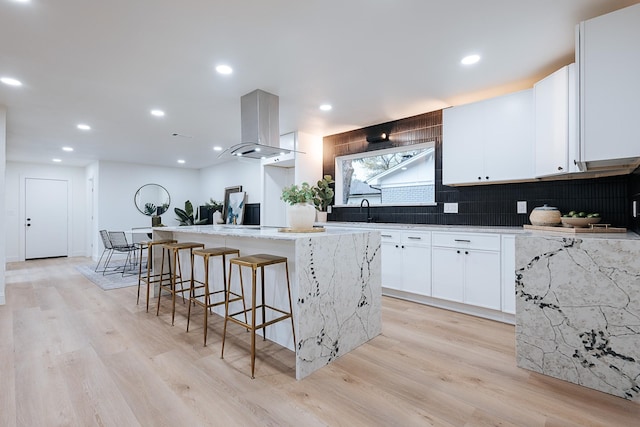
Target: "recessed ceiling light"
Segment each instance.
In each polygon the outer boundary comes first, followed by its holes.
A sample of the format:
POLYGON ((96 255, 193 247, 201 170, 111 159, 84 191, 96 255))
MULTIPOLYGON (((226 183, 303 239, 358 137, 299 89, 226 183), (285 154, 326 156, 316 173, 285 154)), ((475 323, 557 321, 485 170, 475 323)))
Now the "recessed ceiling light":
POLYGON ((153 110, 151 110, 150 113, 154 116, 158 117, 162 117, 165 116, 165 112, 161 110, 155 109, 153 110))
POLYGON ((64 151, 69 152, 71 152, 75 150, 71 147, 65 146, 66 147, 62 147, 63 152, 64 151))
POLYGON ((62 160, 58 158, 53 158, 52 161, 55 162, 61 162, 62 160))
POLYGON ((476 63, 480 60, 480 56, 476 54, 471 55, 466 56, 461 60, 461 64, 466 65, 471 65, 476 63))
POLYGON ((213 149, 215 151, 222 151, 222 147, 218 146, 214 146, 213 149))
POLYGON ((185 162, 185 160, 181 159, 177 160, 177 163, 182 164, 186 163, 185 162))
POLYGON ((78 124, 77 127, 78 129, 83 130, 89 130, 92 128, 89 125, 85 124, 78 124))
POLYGON ((255 149, 256 152, 260 152, 261 150, 261 148, 257 147, 255 149))
POLYGON ((323 104, 318 108, 323 111, 330 111, 332 108, 333 107, 329 104, 323 104))
POLYGON ((222 74, 227 75, 232 73, 233 71, 233 70, 230 66, 226 65, 219 65, 217 66, 216 67, 216 71, 220 74, 222 74))
POLYGON ((20 86, 23 84, 18 80, 13 78, 7 77, 2 77, 0 80, 3 83, 10 86, 20 86))

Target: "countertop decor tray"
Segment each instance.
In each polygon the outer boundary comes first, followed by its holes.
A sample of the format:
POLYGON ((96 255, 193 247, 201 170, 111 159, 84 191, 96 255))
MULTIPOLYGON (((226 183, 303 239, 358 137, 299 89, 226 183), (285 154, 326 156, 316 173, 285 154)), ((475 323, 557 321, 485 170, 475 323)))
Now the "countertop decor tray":
POLYGON ((278 230, 279 232, 290 233, 311 233, 324 232, 326 228, 322 227, 314 227, 310 228, 300 228, 296 229, 292 228, 279 228, 278 230))
POLYGON ((621 227, 611 227, 610 224, 593 224, 589 227, 576 228, 574 227, 552 226, 537 226, 525 224, 524 229, 534 230, 549 231, 556 232, 573 234, 590 233, 626 233, 628 229, 621 227))

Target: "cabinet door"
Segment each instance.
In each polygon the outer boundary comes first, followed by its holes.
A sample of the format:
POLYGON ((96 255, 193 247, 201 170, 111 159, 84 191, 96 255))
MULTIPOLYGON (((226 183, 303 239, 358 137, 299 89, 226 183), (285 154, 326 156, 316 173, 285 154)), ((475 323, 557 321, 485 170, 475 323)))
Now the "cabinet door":
POLYGON ((442 146, 443 154, 443 181, 444 185, 479 182, 484 173, 483 156, 483 110, 482 103, 473 103, 443 110, 443 141, 442 146))
POLYGON ((402 258, 403 281, 402 290, 408 292, 429 296, 431 295, 431 248, 428 246, 408 243, 403 245, 402 258))
POLYGON ((569 74, 568 67, 564 67, 534 84, 534 101, 535 161, 535 176, 541 176, 568 173, 569 115, 569 74))
POLYGON ((582 158, 584 162, 635 157, 640 156, 640 127, 637 123, 640 109, 640 79, 637 74, 640 67, 640 51, 637 44, 640 39, 640 4, 637 4, 584 22, 580 25, 578 53, 578 61, 580 69, 580 119, 582 158))
POLYGON ((501 310, 501 287, 500 252, 495 252, 469 250, 465 252, 465 275, 464 302, 469 304, 497 310, 501 310))
POLYGON ((464 260, 465 255, 463 249, 436 247, 432 247, 432 297, 459 302, 463 302, 464 260))
POLYGON ((534 177, 533 100, 533 90, 529 89, 485 101, 484 130, 484 172, 483 181, 506 181, 524 179, 530 179, 534 177))
POLYGON ((391 289, 402 290, 402 251, 399 242, 387 241, 383 240, 381 244, 381 282, 383 287, 391 289))

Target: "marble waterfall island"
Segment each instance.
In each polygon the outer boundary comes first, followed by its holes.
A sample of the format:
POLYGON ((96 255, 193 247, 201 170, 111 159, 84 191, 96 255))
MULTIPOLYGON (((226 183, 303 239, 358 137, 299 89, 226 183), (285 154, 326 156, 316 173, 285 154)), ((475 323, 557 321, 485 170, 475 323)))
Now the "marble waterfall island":
MULTIPOLYGON (((283 233, 274 228, 208 225, 202 226, 154 228, 154 238, 173 238, 179 241, 195 241, 204 243, 206 247, 227 246, 238 248, 242 256, 251 254, 266 253, 288 257, 296 336, 294 344, 290 322, 279 322, 267 328, 267 338, 296 352, 296 379, 302 379, 381 333, 381 268, 380 235, 378 231, 331 229, 318 233, 283 233)), ((284 269, 283 265, 266 268, 265 275, 267 293, 266 298, 275 301, 275 306, 288 307, 284 269)), ((245 295, 250 295, 250 275, 245 271, 245 295)), ((239 286, 237 271, 233 276, 234 286, 239 286)), ((196 274, 202 274, 202 269, 196 264, 196 274)), ((213 277, 213 283, 219 283, 220 277, 213 277)), ((214 311, 218 314, 224 313, 222 308, 214 311)))
POLYGON ((640 403, 640 241, 634 233, 614 237, 593 235, 577 238, 531 233, 516 236, 516 354, 517 366, 640 403))

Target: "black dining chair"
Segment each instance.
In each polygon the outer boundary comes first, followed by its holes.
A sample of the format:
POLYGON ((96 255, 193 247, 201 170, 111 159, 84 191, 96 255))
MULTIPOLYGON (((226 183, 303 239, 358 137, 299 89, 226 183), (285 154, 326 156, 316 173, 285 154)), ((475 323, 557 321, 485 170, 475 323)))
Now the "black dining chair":
POLYGON ((101 272, 104 274, 107 268, 109 260, 111 256, 113 251, 113 247, 109 238, 109 234, 108 234, 107 230, 100 230, 99 233, 100 234, 104 249, 94 270, 95 273, 101 272), (99 271, 100 264, 105 254, 108 256, 105 258, 105 262, 103 265, 103 270, 99 271))
POLYGON ((117 231, 108 233, 113 250, 109 256, 107 263, 108 264, 114 252, 126 253, 126 257, 124 265, 121 267, 117 267, 113 272, 118 272, 120 268, 122 268, 122 276, 137 274, 137 270, 135 267, 136 258, 134 254, 137 250, 137 245, 128 242, 125 233, 121 231, 117 231))

